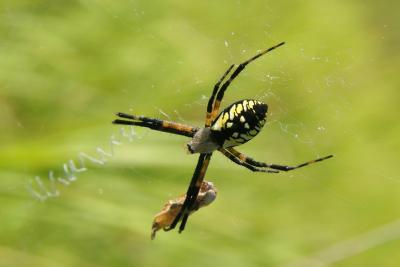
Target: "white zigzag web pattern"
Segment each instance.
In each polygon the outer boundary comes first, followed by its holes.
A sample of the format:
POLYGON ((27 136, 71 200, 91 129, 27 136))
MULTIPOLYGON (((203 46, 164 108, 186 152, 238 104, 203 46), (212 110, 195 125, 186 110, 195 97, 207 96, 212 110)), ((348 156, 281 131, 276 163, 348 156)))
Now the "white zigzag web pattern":
POLYGON ((108 160, 108 158, 114 157, 114 147, 119 146, 123 144, 121 140, 124 139, 131 143, 135 139, 140 139, 141 137, 136 134, 133 127, 121 127, 119 130, 118 139, 114 134, 110 136, 109 143, 109 152, 100 147, 96 147, 96 156, 91 156, 83 152, 79 152, 77 156, 77 162, 72 159, 62 164, 63 175, 61 176, 55 177, 53 169, 48 172, 48 177, 43 179, 39 176, 35 176, 33 179, 29 179, 26 185, 26 187, 31 196, 42 202, 50 198, 58 197, 60 194, 58 187, 59 183, 67 187, 73 182, 77 180, 77 174, 88 171, 87 162, 97 165, 104 165, 108 160))

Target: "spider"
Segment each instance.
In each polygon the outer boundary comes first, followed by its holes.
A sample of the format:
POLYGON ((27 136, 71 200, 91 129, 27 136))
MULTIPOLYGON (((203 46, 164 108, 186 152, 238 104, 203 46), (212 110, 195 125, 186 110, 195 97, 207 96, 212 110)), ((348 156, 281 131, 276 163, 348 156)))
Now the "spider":
POLYGON ((219 115, 218 112, 225 92, 231 83, 245 68, 251 62, 284 44, 284 41, 259 53, 235 67, 235 63, 231 65, 214 86, 212 93, 207 105, 206 112, 205 125, 201 128, 174 122, 141 116, 130 115, 123 113, 116 113, 119 118, 113 121, 114 124, 133 125, 144 127, 159 131, 190 137, 191 139, 187 144, 187 148, 190 153, 200 153, 193 175, 186 193, 186 197, 181 209, 172 222, 165 230, 173 230, 180 221, 179 234, 184 230, 190 213, 193 209, 198 195, 213 152, 217 150, 225 156, 235 163, 255 172, 277 173, 281 171, 289 171, 303 167, 332 157, 332 155, 327 156, 310 161, 294 166, 288 166, 276 164, 271 164, 257 161, 236 150, 234 147, 245 143, 252 139, 260 132, 266 121, 268 105, 257 100, 247 99, 238 101, 228 106, 219 115))

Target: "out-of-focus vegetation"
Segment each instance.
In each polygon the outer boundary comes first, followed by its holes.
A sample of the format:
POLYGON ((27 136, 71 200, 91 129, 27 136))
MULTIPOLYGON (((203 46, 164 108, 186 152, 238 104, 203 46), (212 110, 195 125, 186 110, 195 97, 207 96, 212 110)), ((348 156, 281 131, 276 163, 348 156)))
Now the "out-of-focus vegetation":
MULTIPOLYGON (((319 254, 320 262, 313 256, 345 240, 357 237, 398 219, 400 215, 400 178, 397 168, 400 144, 399 109, 399 4, 395 1, 146 1, 57 1, 0 1, 0 266, 294 266, 385 266, 398 266, 400 242, 394 228, 391 241, 383 239, 379 245, 372 242, 371 249, 357 253, 357 245, 353 246, 354 255, 319 254), (25 186, 38 175, 48 187, 47 173, 53 169, 56 176, 63 176, 63 164, 70 159, 76 160, 79 151, 95 156, 97 146, 109 151, 110 136, 119 132, 119 127, 111 125, 115 112, 121 111, 163 118, 167 118, 197 125, 203 125, 206 102, 213 85, 231 63, 240 63, 258 51, 282 41, 288 43, 249 66, 226 93, 225 105, 242 98, 261 99, 269 104, 269 123, 260 135, 239 149, 259 160, 273 163, 294 164, 332 153, 333 159, 289 173, 276 175, 252 173, 235 165, 219 154, 213 156, 207 176, 219 189, 218 200, 191 217, 185 232, 179 236, 176 232, 160 233, 155 241, 150 241, 150 229, 153 216, 167 199, 185 192, 197 158, 184 153, 185 138, 141 129, 136 130, 140 137, 115 148, 115 155, 103 166, 87 163, 88 171, 77 174, 77 180, 68 186, 56 183, 61 195, 41 203, 28 194, 25 186), (303 257, 311 257, 313 265, 296 264, 303 257)), ((360 247, 368 242, 361 240, 360 247)))

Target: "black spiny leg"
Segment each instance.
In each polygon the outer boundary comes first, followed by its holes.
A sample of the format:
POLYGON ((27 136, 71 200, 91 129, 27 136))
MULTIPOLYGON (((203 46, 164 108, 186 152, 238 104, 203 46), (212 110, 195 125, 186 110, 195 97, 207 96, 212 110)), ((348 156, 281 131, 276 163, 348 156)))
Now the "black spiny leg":
MULTIPOLYGON (((240 159, 240 162, 244 162, 251 166, 259 168, 267 168, 275 170, 284 171, 289 171, 303 167, 307 166, 308 165, 322 161, 333 157, 333 155, 331 155, 320 158, 313 160, 294 166, 290 166, 275 164, 271 164, 260 162, 257 161, 236 150, 233 148, 228 148, 225 150, 229 151, 230 154, 235 156, 236 158, 240 159)), ((229 158, 230 157, 221 151, 223 154, 229 158)), ((242 165, 244 164, 239 164, 242 165)))
POLYGON ((234 66, 234 64, 232 64, 223 75, 220 79, 215 85, 211 96, 208 102, 207 109, 205 125, 205 127, 209 127, 211 124, 212 119, 211 115, 213 108, 215 97, 219 89, 220 85, 225 78, 232 69, 234 66))
POLYGON ((183 219, 179 228, 179 232, 182 232, 184 229, 191 209, 197 198, 202 183, 212 154, 206 154, 202 153, 204 154, 200 154, 193 176, 186 194, 186 198, 180 212, 178 213, 173 222, 166 230, 167 231, 174 229, 180 220, 183 219))
POLYGON ((284 44, 284 42, 282 42, 278 44, 263 51, 244 62, 238 65, 238 66, 228 79, 221 87, 216 97, 212 113, 213 120, 216 116, 218 112, 224 93, 232 81, 244 70, 247 65, 256 59, 269 52, 275 49, 284 44))
POLYGON ((200 128, 169 121, 150 118, 142 116, 138 116, 122 113, 115 114, 122 119, 117 119, 113 121, 114 124, 129 125, 134 125, 144 127, 159 131, 166 132, 189 137, 193 137, 196 132, 200 129, 200 128))
POLYGON ((272 170, 258 167, 254 165, 252 165, 247 162, 242 160, 239 156, 234 154, 227 149, 222 148, 218 150, 228 158, 235 163, 244 167, 254 172, 259 172, 274 173, 278 173, 280 172, 276 170, 272 170))

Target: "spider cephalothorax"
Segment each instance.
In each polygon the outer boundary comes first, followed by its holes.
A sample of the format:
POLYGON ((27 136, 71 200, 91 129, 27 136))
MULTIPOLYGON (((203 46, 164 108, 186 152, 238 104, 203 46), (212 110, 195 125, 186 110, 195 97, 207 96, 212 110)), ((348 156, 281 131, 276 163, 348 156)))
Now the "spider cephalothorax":
POLYGON ((212 153, 217 150, 235 163, 255 172, 277 173, 281 171, 288 171, 300 168, 332 157, 331 155, 310 161, 294 166, 290 166, 260 162, 253 159, 232 148, 247 142, 257 135, 264 125, 266 120, 267 105, 257 100, 242 100, 232 104, 226 108, 218 115, 218 111, 225 92, 231 83, 245 68, 248 64, 285 43, 281 43, 261 52, 249 59, 236 66, 232 64, 215 85, 207 106, 205 123, 204 128, 195 127, 174 122, 155 119, 142 116, 136 116, 118 112, 117 116, 121 118, 114 121, 115 124, 135 125, 161 131, 180 135, 193 138, 187 145, 189 153, 200 153, 198 161, 186 194, 185 200, 175 218, 164 230, 170 230, 175 228, 179 221, 181 221, 179 229, 180 233, 184 229, 190 213, 196 207, 196 200, 200 190, 212 153))
POLYGON ((223 110, 209 127, 201 129, 196 133, 191 141, 187 145, 188 151, 191 153, 210 153, 217 149, 224 148, 233 147, 247 142, 257 135, 263 127, 266 121, 266 117, 268 108, 266 104, 256 100, 248 100, 239 101, 232 104, 223 110))

